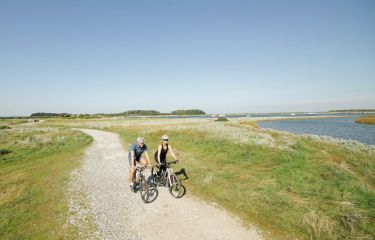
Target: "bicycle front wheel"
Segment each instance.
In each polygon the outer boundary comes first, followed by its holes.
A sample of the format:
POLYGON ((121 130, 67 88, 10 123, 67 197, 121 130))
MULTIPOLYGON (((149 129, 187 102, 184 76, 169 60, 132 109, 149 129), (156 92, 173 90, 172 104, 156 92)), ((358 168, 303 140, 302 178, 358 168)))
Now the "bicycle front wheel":
POLYGON ((175 176, 174 174, 170 176, 171 182, 170 187, 169 185, 169 190, 172 196, 176 198, 180 197, 182 191, 182 187, 181 184, 176 175, 175 176))
POLYGON ((141 198, 143 201, 143 202, 147 203, 149 200, 149 193, 148 184, 144 176, 142 176, 142 178, 140 180, 140 188, 139 190, 141 198))

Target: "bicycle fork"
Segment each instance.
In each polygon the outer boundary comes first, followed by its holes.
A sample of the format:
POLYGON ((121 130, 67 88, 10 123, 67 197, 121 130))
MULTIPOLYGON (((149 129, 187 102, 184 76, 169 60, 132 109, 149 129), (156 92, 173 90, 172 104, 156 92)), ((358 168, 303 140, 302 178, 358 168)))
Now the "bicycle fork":
POLYGON ((169 186, 169 187, 173 186, 173 184, 170 170, 171 169, 167 169, 168 180, 169 186))

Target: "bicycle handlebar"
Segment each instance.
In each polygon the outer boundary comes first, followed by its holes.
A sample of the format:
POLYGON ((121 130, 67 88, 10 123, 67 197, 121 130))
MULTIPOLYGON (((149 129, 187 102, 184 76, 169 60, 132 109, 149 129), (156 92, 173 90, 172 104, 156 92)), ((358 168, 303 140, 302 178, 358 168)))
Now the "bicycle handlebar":
POLYGON ((165 163, 163 164, 158 164, 156 165, 158 168, 164 166, 168 167, 172 164, 175 164, 179 162, 179 160, 173 160, 175 161, 165 163))
POLYGON ((149 169, 151 168, 151 166, 147 166, 143 168, 143 167, 140 166, 136 166, 136 170, 149 169))
POLYGON ((169 165, 168 166, 172 164, 175 164, 179 162, 179 160, 174 160, 174 161, 166 163, 165 165, 169 165))

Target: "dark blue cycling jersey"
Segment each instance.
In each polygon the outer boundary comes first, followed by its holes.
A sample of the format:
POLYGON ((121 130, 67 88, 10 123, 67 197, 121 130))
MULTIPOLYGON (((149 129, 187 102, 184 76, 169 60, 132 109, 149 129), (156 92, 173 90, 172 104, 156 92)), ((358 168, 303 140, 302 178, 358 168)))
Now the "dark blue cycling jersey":
POLYGON ((147 146, 145 143, 141 148, 137 143, 133 143, 135 144, 132 144, 128 154, 128 159, 130 162, 131 158, 131 151, 134 151, 135 160, 138 161, 140 161, 141 156, 145 150, 146 152, 147 150, 147 146))

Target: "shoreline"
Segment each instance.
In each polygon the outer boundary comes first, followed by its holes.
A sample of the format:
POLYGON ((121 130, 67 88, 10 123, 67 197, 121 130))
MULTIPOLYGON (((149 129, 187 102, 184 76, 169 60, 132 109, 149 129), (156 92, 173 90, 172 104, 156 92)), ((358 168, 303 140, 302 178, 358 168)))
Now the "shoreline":
POLYGON ((322 116, 281 116, 263 117, 248 117, 242 118, 240 119, 255 120, 257 120, 253 122, 274 121, 293 120, 302 120, 317 119, 336 118, 349 118, 353 116, 331 116, 326 115, 322 116))
MULTIPOLYGON (((309 138, 325 140, 332 143, 339 144, 347 145, 352 147, 356 146, 360 146, 361 149, 366 148, 363 146, 367 146, 375 155, 375 144, 364 141, 366 140, 361 141, 357 139, 345 138, 336 136, 332 136, 328 134, 306 133, 302 133, 294 132, 286 130, 281 130, 276 128, 268 127, 261 127, 257 124, 260 122, 281 121, 305 120, 316 119, 330 119, 333 117, 318 117, 314 118, 295 118, 273 119, 267 119, 259 121, 255 121, 259 129, 268 129, 274 131, 288 133, 293 134, 297 136, 300 136, 309 138)), ((353 124, 360 124, 355 122, 353 119, 353 124)), ((339 118, 348 118, 346 117, 336 117, 339 118)))

